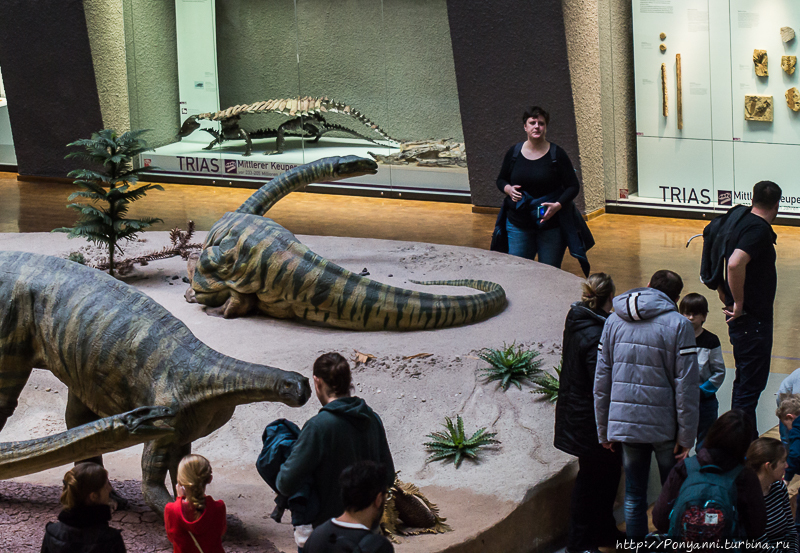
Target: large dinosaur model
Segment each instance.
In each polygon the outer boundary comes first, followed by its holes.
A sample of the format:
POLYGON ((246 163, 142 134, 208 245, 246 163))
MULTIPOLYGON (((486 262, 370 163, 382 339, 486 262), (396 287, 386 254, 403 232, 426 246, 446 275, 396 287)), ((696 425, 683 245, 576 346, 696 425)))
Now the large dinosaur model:
POLYGON ((438 284, 472 287, 485 293, 453 296, 418 292, 381 283, 350 272, 316 254, 297 240, 292 233, 263 215, 279 200, 292 191, 312 182, 327 181, 375 173, 378 167, 374 161, 354 156, 325 158, 290 170, 260 188, 234 212, 228 212, 211 228, 199 256, 192 254, 189 259, 190 287, 186 294, 187 301, 196 301, 211 308, 210 313, 230 318, 244 315, 254 310, 276 318, 296 318, 323 325, 356 330, 415 330, 447 327, 477 322, 501 312, 507 303, 502 286, 489 281, 469 280, 414 282, 421 284, 438 284))
POLYGON ((381 139, 399 144, 399 141, 391 137, 360 112, 347 104, 326 98, 303 97, 305 98, 276 99, 234 106, 220 111, 190 116, 183 124, 177 135, 182 139, 201 127, 200 120, 219 121, 222 126, 221 132, 210 128, 201 129, 215 137, 205 149, 209 150, 227 140, 244 139, 246 143, 244 157, 252 154, 252 139, 269 138, 277 138, 275 150, 265 154, 283 154, 286 136, 299 136, 305 138, 313 138, 312 143, 316 143, 325 134, 332 132, 342 132, 381 146, 375 139, 340 125, 328 123, 322 114, 326 112, 341 113, 354 118, 367 127, 381 139), (264 114, 273 113, 293 117, 275 129, 265 129, 249 132, 239 127, 239 122, 242 116, 248 114, 264 114))
MULTIPOLYGON (((168 471, 174 483, 179 460, 191 451, 191 443, 228 423, 237 405, 262 401, 279 401, 291 406, 303 405, 311 395, 308 380, 298 373, 242 361, 221 354, 200 342, 178 318, 140 291, 101 272, 64 259, 23 252, 0 252, 0 383, 0 430, 17 405, 18 398, 34 367, 48 369, 69 388, 66 415, 68 429, 145 406, 166 407, 170 409, 173 432, 146 443, 142 457, 142 491, 147 504, 159 513, 171 499, 164 482, 168 471)), ((73 451, 65 462, 97 454, 94 449, 73 451)), ((67 433, 66 441, 76 437, 67 433)))

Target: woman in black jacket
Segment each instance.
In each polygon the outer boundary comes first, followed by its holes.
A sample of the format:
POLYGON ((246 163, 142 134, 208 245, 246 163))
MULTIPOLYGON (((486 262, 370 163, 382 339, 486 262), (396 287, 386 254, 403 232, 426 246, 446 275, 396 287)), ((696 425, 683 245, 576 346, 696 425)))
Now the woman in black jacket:
POLYGON ((102 466, 95 463, 85 462, 77 465, 65 474, 60 502, 64 508, 58 515, 58 522, 49 522, 46 527, 41 553, 125 553, 126 549, 119 530, 109 527, 108 523, 111 518, 110 495, 112 490, 107 471, 102 466))
POLYGON ((583 290, 582 301, 573 304, 567 316, 564 329, 562 367, 556 411, 554 444, 557 449, 578 457, 579 470, 571 498, 568 552, 597 550, 598 546, 614 546, 617 539, 625 536, 617 530, 613 514, 613 505, 619 484, 621 469, 621 452, 603 448, 598 442, 594 410, 593 389, 598 346, 605 322, 611 310, 615 289, 612 279, 604 273, 594 273, 582 285, 583 290))

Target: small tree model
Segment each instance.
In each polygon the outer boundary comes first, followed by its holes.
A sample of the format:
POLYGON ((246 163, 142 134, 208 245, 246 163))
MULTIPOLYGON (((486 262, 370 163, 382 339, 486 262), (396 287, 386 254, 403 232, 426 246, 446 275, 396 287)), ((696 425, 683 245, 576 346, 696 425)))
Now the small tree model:
POLYGON ((119 242, 133 240, 139 232, 162 220, 158 218, 148 217, 137 219, 125 219, 130 203, 143 197, 151 189, 164 190, 160 185, 147 184, 136 187, 139 173, 152 168, 133 168, 133 159, 142 152, 149 150, 145 141, 139 138, 143 130, 126 132, 120 136, 112 129, 105 129, 91 135, 91 139, 82 139, 67 145, 71 147, 83 147, 86 151, 69 153, 65 158, 75 158, 104 167, 104 172, 87 169, 80 169, 70 172, 69 176, 76 179, 74 183, 85 189, 71 194, 68 199, 85 198, 91 200, 93 204, 72 203, 67 206, 82 213, 74 227, 57 228, 52 232, 69 232, 69 238, 82 237, 92 242, 107 245, 109 254, 108 271, 114 276, 114 257, 116 251, 122 252, 119 242), (97 203, 108 205, 97 207, 97 203))

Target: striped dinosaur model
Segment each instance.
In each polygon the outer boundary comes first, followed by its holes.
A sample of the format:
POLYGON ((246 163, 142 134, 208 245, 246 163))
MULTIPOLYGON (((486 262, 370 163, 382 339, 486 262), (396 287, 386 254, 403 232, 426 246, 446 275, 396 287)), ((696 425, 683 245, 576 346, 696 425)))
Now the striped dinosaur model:
MULTIPOLYGON (((76 430, 55 441, 27 462, 37 464, 36 457, 45 457, 53 447, 69 452, 59 459, 65 463, 98 454, 94 437, 82 448, 68 448, 69 443, 87 437, 75 427, 147 406, 168 408, 173 432, 156 434, 155 439, 145 444, 142 460, 142 490, 146 503, 160 514, 171 499, 164 482, 168 471, 174 481, 179 460, 191 451, 191 443, 228 423, 237 405, 262 401, 278 401, 291 406, 302 406, 311 395, 308 380, 298 373, 233 359, 213 350, 197 339, 181 321, 140 291, 101 272, 63 259, 23 252, 0 252, 0 395, 0 430, 16 408, 18 399, 34 367, 49 370, 69 388, 66 415, 67 428, 76 430)), ((107 437, 120 440, 116 449, 130 446, 125 435, 112 428, 107 437)), ((1 462, 14 462, 15 451, 1 448, 1 462)))
POLYGON ((210 128, 201 129, 215 137, 205 149, 209 150, 227 140, 243 139, 246 143, 244 157, 252 154, 252 139, 269 138, 277 138, 275 150, 267 152, 266 155, 284 153, 285 136, 298 136, 311 139, 314 144, 325 134, 332 132, 341 132, 383 146, 374 140, 377 138, 399 144, 399 141, 391 137, 378 126, 357 110, 344 103, 326 98, 303 97, 305 98, 276 99, 234 106, 220 111, 190 116, 183 124, 177 135, 181 138, 188 136, 201 127, 200 120, 219 121, 222 127, 221 132, 210 128), (239 127, 239 122, 242 116, 248 114, 265 114, 272 113, 292 117, 276 129, 265 129, 249 132, 239 127), (356 119, 378 136, 373 138, 343 126, 328 123, 322 114, 327 112, 343 114, 356 119))
POLYGON ((499 284, 479 280, 411 281, 420 284, 440 284, 475 288, 485 293, 453 296, 419 292, 387 285, 353 273, 321 257, 299 242, 292 233, 263 215, 283 196, 309 183, 334 180, 376 173, 377 165, 374 161, 354 156, 326 158, 292 169, 260 188, 234 212, 228 212, 211 228, 200 254, 189 258, 190 287, 186 294, 187 301, 196 301, 211 308, 209 313, 230 318, 241 316, 256 310, 275 318, 297 318, 313 323, 354 330, 416 330, 448 327, 481 321, 502 311, 506 304, 505 292, 499 284))

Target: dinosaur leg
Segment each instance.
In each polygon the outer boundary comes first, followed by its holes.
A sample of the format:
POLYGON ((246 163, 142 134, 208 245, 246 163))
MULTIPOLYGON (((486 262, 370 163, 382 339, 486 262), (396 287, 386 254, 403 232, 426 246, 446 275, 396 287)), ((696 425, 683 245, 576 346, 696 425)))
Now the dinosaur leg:
POLYGON ((250 156, 252 152, 252 142, 250 137, 248 133, 243 129, 239 129, 239 135, 244 139, 246 144, 246 148, 245 152, 242 156, 250 156))
POLYGON ((216 145, 222 143, 223 139, 222 135, 214 129, 203 128, 203 130, 212 135, 214 139, 208 146, 203 148, 205 150, 210 150, 216 145))
POLYGON ((187 271, 188 279, 190 283, 184 295, 185 299, 188 303, 197 303, 197 300, 195 296, 195 292, 191 284, 192 280, 193 280, 196 267, 199 260, 200 254, 196 252, 189 253, 187 260, 187 271))
POLYGON ((216 307, 207 307, 206 312, 208 315, 220 317, 227 319, 236 318, 246 315, 251 312, 256 305, 258 297, 254 294, 243 294, 234 290, 230 290, 230 295, 223 305, 216 307))
POLYGON ((3 428, 7 420, 13 413, 18 404, 18 399, 31 373, 31 367, 25 368, 12 365, 11 361, 7 359, 0 352, 0 430, 3 428))
POLYGON ((145 443, 142 459, 142 492, 146 503, 156 512, 163 515, 166 504, 174 500, 166 488, 166 477, 169 472, 176 471, 185 447, 181 446, 172 441, 165 441, 155 440, 145 443))
POLYGON ((285 130, 283 125, 278 127, 277 134, 275 150, 269 152, 265 152, 265 155, 270 155, 279 154, 283 153, 284 149, 285 141, 285 130))
MULTIPOLYGON (((68 392, 67 409, 66 407, 65 418, 67 428, 70 429, 99 420, 102 418, 89 409, 78 397, 71 392, 68 392)), ((126 510, 129 506, 129 501, 114 490, 112 490, 110 498, 116 503, 118 510, 126 510)), ((76 466, 81 463, 92 462, 104 466, 102 455, 98 456, 84 459, 75 463, 76 466)))

